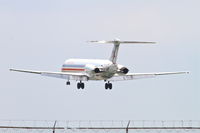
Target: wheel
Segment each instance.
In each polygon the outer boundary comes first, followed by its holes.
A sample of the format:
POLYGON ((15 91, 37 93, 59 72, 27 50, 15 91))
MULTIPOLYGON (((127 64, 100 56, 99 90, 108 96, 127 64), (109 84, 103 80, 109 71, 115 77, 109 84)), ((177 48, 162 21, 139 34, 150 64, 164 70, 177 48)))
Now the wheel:
POLYGON ((70 85, 70 81, 68 81, 67 80, 66 85, 70 85))
POLYGON ((108 89, 108 83, 105 83, 105 89, 108 89))
POLYGON ((77 83, 77 88, 80 89, 81 88, 81 84, 79 83, 77 83))
POLYGON ((108 84, 110 91, 112 88, 112 83, 110 83, 108 84))
POLYGON ((83 90, 85 86, 84 83, 80 83, 80 86, 83 90))

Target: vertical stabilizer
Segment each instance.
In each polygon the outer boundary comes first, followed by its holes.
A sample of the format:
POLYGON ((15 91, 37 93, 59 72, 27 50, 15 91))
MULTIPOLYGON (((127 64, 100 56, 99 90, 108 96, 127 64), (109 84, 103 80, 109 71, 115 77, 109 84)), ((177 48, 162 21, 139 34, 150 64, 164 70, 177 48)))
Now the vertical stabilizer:
POLYGON ((114 65, 115 64, 116 64, 118 53, 120 44, 120 40, 119 39, 115 39, 113 42, 114 44, 114 48, 113 46, 112 52, 110 57, 110 61, 112 61, 114 65))

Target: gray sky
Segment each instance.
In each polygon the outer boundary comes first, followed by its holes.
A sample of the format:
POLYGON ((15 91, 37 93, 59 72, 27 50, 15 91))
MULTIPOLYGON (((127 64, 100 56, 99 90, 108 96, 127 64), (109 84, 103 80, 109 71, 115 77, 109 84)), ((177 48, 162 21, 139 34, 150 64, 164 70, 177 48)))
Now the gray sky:
POLYGON ((85 120, 89 119, 96 120, 107 120, 111 119, 118 120, 128 120, 126 119, 141 120, 145 119, 154 120, 159 120, 164 119, 168 120, 181 119, 185 120, 190 119, 196 120, 200 119, 200 85, 199 81, 200 77, 200 64, 199 60, 200 54, 199 37, 200 33, 199 26, 200 20, 199 16, 200 8, 200 2, 197 0, 170 0, 166 1, 154 0, 147 1, 141 0, 125 0, 121 1, 111 0, 92 1, 92 0, 77 1, 61 0, 34 0, 30 1, 24 0, 0 0, 0 56, 1 64, 0 75, 1 79, 0 90, 0 118, 5 119, 52 120, 56 119, 67 120, 85 120), (106 91, 104 88, 104 82, 86 82, 86 90, 76 90, 76 82, 72 82, 71 86, 65 86, 65 80, 53 78, 44 77, 37 75, 11 72, 7 71, 10 67, 15 68, 52 71, 60 71, 61 66, 64 61, 69 58, 94 58, 107 59, 110 57, 112 45, 105 45, 87 44, 86 40, 108 40, 116 38, 127 40, 156 41, 158 45, 124 45, 120 47, 118 62, 128 67, 133 72, 151 72, 174 71, 181 71, 186 70, 190 71, 190 75, 183 75, 159 77, 155 79, 148 79, 120 82, 113 83, 113 91, 106 91))

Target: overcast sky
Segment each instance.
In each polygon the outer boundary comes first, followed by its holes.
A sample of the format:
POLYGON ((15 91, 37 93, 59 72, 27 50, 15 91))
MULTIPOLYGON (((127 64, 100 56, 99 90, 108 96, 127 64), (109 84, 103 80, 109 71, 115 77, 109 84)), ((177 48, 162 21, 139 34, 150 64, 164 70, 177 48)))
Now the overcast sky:
POLYGON ((176 119, 181 120, 196 120, 200 119, 200 59, 200 41, 199 37, 200 33, 200 4, 199 0, 170 0, 166 1, 156 0, 101 0, 97 1, 91 0, 76 0, 72 1, 66 0, 0 0, 0 59, 1 63, 0 76, 1 81, 0 86, 0 119, 51 120, 108 120, 112 119, 117 120, 172 120, 176 119), (158 45, 124 45, 120 47, 118 63, 122 64, 129 68, 131 72, 139 73, 144 72, 190 71, 190 75, 178 75, 158 77, 154 79, 146 79, 113 83, 113 90, 104 90, 104 81, 91 81, 85 83, 85 90, 77 90, 76 86, 76 82, 71 82, 71 86, 65 86, 66 80, 39 76, 31 74, 11 72, 7 69, 11 68, 39 70, 52 71, 60 71, 63 62, 69 58, 92 58, 109 59, 113 45, 107 45, 89 44, 85 41, 92 40, 110 40, 118 37, 122 40, 151 41, 156 41, 158 45))

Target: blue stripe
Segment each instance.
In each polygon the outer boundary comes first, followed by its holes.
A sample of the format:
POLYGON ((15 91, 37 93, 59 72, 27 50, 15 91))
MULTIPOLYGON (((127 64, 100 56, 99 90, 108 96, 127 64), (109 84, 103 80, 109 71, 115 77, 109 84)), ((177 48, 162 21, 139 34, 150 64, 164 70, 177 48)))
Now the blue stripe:
POLYGON ((81 67, 85 67, 85 65, 81 65, 71 64, 63 64, 63 67, 75 67, 77 68, 81 67))

